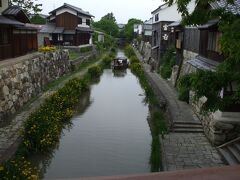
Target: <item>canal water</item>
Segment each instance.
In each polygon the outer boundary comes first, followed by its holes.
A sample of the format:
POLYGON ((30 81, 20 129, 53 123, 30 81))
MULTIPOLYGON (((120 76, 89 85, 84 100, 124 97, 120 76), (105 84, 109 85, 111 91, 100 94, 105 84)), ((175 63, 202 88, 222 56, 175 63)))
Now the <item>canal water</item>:
POLYGON ((60 178, 73 178, 93 176, 125 175, 147 173, 151 171, 150 159, 152 138, 148 122, 149 108, 145 101, 144 91, 141 87, 136 76, 132 74, 130 70, 122 71, 114 73, 111 69, 105 70, 98 83, 91 86, 90 92, 85 94, 80 103, 78 109, 78 113, 73 117, 71 125, 64 129, 57 149, 51 153, 34 159, 41 172, 43 179, 60 178))

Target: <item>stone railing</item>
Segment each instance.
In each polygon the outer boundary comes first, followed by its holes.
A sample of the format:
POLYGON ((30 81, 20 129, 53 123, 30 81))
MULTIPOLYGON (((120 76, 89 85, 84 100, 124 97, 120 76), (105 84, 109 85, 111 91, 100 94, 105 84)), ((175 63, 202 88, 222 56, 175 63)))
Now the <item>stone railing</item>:
POLYGON ((44 53, 46 54, 38 53, 28 55, 18 58, 11 59, 0 62, 0 122, 6 122, 10 116, 15 114, 17 110, 18 110, 33 97, 39 94, 48 83, 62 76, 70 71, 69 58, 68 51, 59 51, 52 53, 44 53))

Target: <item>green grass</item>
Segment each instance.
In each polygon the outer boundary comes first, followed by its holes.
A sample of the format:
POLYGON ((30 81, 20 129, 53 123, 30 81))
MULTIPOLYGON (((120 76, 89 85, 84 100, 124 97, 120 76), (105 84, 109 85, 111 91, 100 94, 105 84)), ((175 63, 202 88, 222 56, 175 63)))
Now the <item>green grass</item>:
POLYGON ((78 58, 80 55, 80 53, 72 50, 69 50, 69 58, 70 60, 74 60, 78 58))

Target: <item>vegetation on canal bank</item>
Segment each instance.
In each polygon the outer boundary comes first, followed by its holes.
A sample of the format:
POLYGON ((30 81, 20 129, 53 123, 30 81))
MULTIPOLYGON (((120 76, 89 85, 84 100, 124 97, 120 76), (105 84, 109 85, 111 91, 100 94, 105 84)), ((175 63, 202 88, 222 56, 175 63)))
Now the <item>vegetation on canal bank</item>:
POLYGON ((150 159, 151 169, 152 172, 157 172, 160 170, 161 166, 160 148, 159 135, 167 131, 166 121, 164 115, 161 111, 159 107, 159 104, 152 88, 149 84, 147 78, 146 80, 145 74, 140 62, 135 53, 133 49, 130 45, 129 45, 125 47, 125 54, 129 57, 130 61, 130 67, 132 71, 139 79, 141 85, 145 91, 145 94, 150 106, 150 111, 151 117, 149 122, 152 136, 152 146, 151 150, 152 150, 150 159))
POLYGON ((0 165, 0 179, 34 179, 32 180, 38 179, 38 172, 26 159, 29 155, 37 153, 47 153, 53 150, 58 144, 60 136, 64 127, 70 123, 70 120, 74 113, 75 108, 80 99, 80 96, 89 89, 89 83, 100 77, 106 64, 112 63, 108 61, 114 53, 111 52, 110 54, 104 57, 104 59, 109 59, 104 61, 98 65, 93 66, 89 68, 83 78, 75 78, 70 80, 61 88, 56 92, 46 99, 39 109, 32 113, 25 123, 23 132, 22 133, 22 141, 16 154, 13 158, 7 161, 0 165))
POLYGON ((172 70, 173 66, 177 63, 175 62, 176 60, 176 52, 175 47, 169 47, 163 57, 163 63, 161 67, 160 68, 160 75, 165 79, 167 79, 171 77, 172 70))

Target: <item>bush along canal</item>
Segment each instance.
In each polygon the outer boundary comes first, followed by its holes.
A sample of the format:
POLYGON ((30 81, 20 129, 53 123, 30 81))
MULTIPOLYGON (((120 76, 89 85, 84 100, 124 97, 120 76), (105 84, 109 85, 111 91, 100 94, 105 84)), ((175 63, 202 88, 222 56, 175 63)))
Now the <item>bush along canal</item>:
MULTIPOLYGON (((160 148, 158 136, 165 128, 163 115, 158 111, 157 102, 152 91, 145 78, 138 60, 132 54, 130 60, 134 59, 131 65, 132 73, 129 69, 121 71, 113 71, 108 68, 114 55, 110 57, 105 57, 100 65, 97 65, 90 68, 84 77, 80 79, 76 78, 69 81, 65 86, 49 97, 41 107, 31 115, 26 123, 23 133, 22 142, 15 157, 0 166, 0 179, 33 179, 56 178, 76 178, 90 176, 125 175, 145 173, 153 171, 159 171, 160 167, 160 148)), ((123 51, 118 51, 119 57, 124 55, 123 51)))

